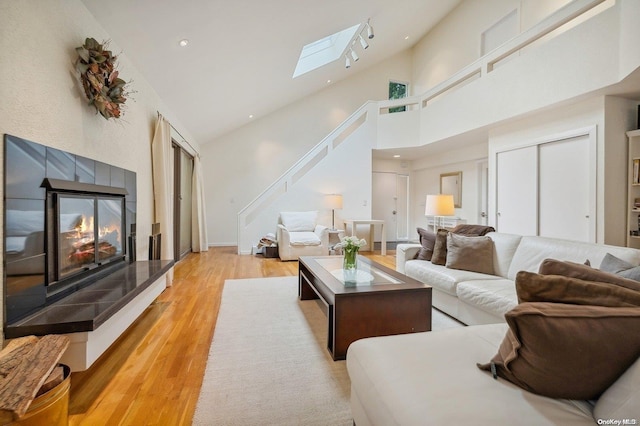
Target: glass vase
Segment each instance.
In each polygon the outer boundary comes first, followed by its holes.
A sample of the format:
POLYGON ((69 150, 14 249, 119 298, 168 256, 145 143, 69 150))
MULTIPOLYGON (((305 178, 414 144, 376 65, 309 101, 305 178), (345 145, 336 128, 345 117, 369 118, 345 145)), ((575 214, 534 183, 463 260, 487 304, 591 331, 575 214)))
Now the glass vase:
POLYGON ((343 270, 357 270, 357 256, 359 249, 358 247, 353 247, 349 248, 344 246, 343 251, 344 249, 343 270))

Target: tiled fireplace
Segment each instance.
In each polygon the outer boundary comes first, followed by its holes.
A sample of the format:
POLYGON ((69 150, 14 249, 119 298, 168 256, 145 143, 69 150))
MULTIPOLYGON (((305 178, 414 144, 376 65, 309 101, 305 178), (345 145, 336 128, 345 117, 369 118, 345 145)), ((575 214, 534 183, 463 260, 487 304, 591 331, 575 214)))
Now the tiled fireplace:
POLYGON ((128 231, 136 216, 136 173, 124 169, 25 140, 11 135, 5 135, 4 237, 5 269, 5 323, 11 323, 41 309, 126 263, 128 231))

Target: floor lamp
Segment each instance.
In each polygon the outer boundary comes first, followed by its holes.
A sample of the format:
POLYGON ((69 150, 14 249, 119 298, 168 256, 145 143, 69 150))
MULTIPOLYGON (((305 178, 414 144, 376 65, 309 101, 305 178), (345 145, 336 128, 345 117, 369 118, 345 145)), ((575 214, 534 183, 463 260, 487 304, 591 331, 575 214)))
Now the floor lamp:
POLYGON ((444 224, 444 216, 454 216, 455 214, 453 195, 438 194, 440 195, 426 195, 425 216, 434 216, 434 233, 444 224))
POLYGON ((325 196, 326 206, 332 210, 332 230, 336 230, 335 225, 335 209, 343 209, 343 198, 341 194, 329 194, 325 196))

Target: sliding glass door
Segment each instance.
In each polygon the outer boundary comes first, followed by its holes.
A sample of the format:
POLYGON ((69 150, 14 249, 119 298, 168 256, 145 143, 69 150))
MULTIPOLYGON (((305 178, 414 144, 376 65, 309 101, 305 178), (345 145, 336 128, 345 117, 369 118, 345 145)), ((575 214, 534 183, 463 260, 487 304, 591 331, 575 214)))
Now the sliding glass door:
POLYGON ((174 241, 175 259, 179 260, 187 254, 192 251, 191 240, 192 216, 192 187, 193 157, 178 145, 174 144, 174 192, 175 196, 174 205, 174 241))

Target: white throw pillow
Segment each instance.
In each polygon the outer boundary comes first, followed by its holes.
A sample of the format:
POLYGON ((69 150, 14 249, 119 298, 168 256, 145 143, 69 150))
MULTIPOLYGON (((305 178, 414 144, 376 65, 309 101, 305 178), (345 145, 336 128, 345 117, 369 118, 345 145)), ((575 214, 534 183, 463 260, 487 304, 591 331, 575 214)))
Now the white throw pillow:
POLYGON ((282 223, 289 232, 314 231, 316 224, 318 213, 317 211, 309 211, 307 212, 281 212, 280 215, 282 223))
POLYGON ((594 408, 594 418, 606 420, 611 419, 631 419, 640 420, 640 358, 626 370, 624 374, 617 379, 599 398, 594 408))

